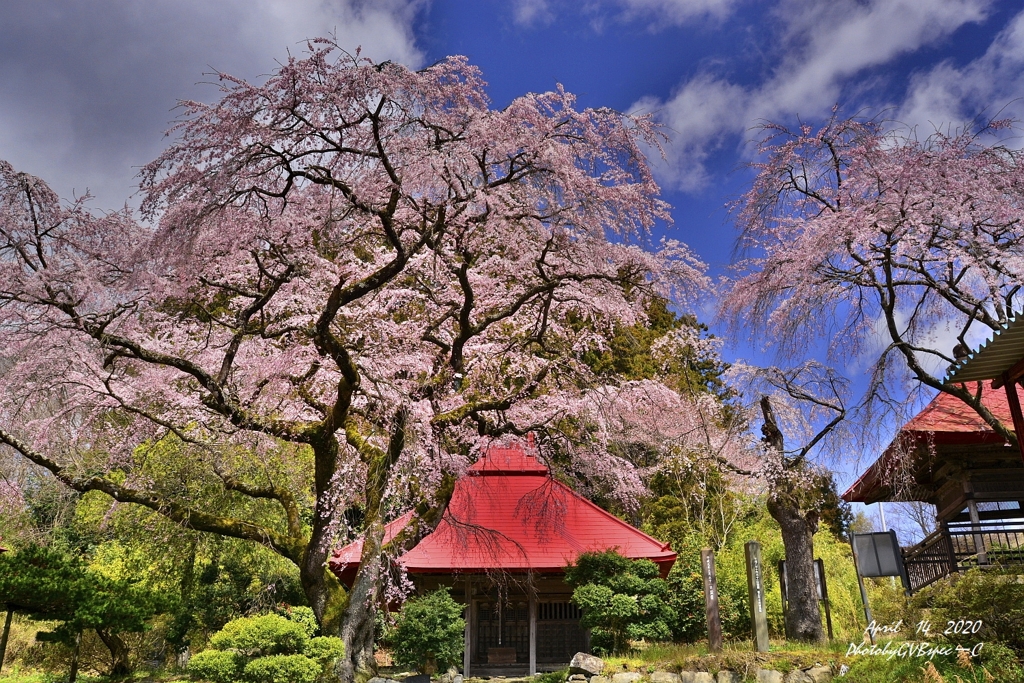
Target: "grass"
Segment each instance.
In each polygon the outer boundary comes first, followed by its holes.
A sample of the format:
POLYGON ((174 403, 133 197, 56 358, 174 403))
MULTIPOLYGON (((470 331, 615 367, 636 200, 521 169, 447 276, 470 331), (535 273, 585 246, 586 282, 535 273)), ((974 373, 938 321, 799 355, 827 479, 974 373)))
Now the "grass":
MULTIPOLYGON (((720 670, 737 671, 752 682, 757 668, 773 669, 784 673, 818 664, 829 665, 837 672, 842 666, 849 667, 845 675, 834 679, 836 683, 887 683, 897 681, 904 683, 1024 683, 1024 674, 1020 662, 1010 649, 988 642, 977 659, 972 660, 964 656, 935 656, 930 665, 926 659, 887 658, 882 656, 846 656, 847 642, 836 642, 818 647, 772 640, 768 653, 755 652, 751 641, 727 642, 721 653, 710 654, 706 644, 654 644, 634 650, 626 655, 604 657, 606 674, 628 670, 648 674, 656 670, 670 671, 693 670, 709 671, 714 675, 720 670)), ((5 668, 0 677, 0 683, 62 683, 67 678, 67 671, 49 673, 34 669, 21 669, 15 664, 5 668)), ((140 672, 129 683, 163 683, 187 679, 184 674, 167 670, 140 672)), ((568 669, 528 679, 531 683, 565 683, 568 669)), ((80 683, 110 683, 108 677, 80 674, 80 683)), ((513 683, 511 678, 503 683, 513 683)))
POLYGON ((1013 652, 998 644, 986 644, 979 658, 951 655, 933 657, 931 664, 924 658, 887 658, 883 656, 845 655, 850 643, 838 641, 818 647, 772 640, 768 653, 755 653, 752 641, 738 641, 725 644, 722 653, 709 654, 706 644, 677 645, 671 644, 656 644, 635 650, 627 655, 605 657, 606 673, 626 670, 647 673, 655 671, 705 670, 714 674, 723 669, 739 672, 751 681, 759 667, 787 673, 795 669, 821 665, 830 666, 836 672, 846 666, 847 674, 834 680, 838 683, 878 683, 896 681, 908 683, 1024 683, 1024 671, 1013 652))
MULTIPOLYGON (((67 681, 68 674, 67 670, 55 671, 45 671, 33 668, 22 668, 17 665, 9 666, 5 664, 4 668, 0 675, 0 683, 63 683, 67 681)), ((117 683, 167 683, 173 681, 188 681, 188 676, 183 673, 166 670, 138 671, 129 679, 116 679, 117 683)), ((109 683, 115 680, 105 676, 79 672, 76 683, 109 683)))
POLYGON ((688 670, 705 670, 714 674, 721 670, 737 671, 752 677, 757 668, 769 668, 786 673, 796 668, 805 668, 816 665, 829 665, 845 659, 846 643, 838 643, 817 647, 774 641, 770 642, 770 650, 766 653, 755 652, 753 641, 735 641, 724 644, 722 652, 711 654, 706 643, 692 644, 654 644, 634 651, 625 656, 612 656, 604 658, 608 672, 626 670, 649 673, 655 670, 675 671, 688 670))

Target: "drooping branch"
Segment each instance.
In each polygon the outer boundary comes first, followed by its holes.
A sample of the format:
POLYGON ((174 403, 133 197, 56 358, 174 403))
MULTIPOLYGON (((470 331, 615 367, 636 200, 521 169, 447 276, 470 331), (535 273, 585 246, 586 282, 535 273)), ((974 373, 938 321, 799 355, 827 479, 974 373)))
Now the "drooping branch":
POLYGON ((298 564, 305 539, 286 536, 272 529, 244 520, 207 513, 154 494, 134 489, 102 476, 75 476, 64 466, 41 453, 0 427, 0 442, 12 448, 33 463, 47 470, 68 487, 81 493, 99 491, 120 502, 140 505, 188 529, 216 534, 253 542, 269 547, 276 552, 298 564))

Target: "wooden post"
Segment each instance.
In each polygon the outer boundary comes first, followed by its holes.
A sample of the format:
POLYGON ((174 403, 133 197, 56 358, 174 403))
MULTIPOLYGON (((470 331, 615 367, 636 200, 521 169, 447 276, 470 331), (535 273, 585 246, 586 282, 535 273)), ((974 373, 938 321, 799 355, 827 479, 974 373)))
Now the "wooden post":
POLYGON ((464 590, 465 598, 465 622, 464 645, 463 677, 468 678, 470 675, 470 668, 472 647, 472 595, 471 580, 468 574, 465 578, 465 586, 464 590))
POLYGON ((720 652, 722 648, 722 629, 719 610, 719 597, 717 587, 713 549, 706 548, 701 551, 701 560, 706 609, 706 615, 709 639, 709 652, 720 652))
POLYGON ((949 565, 949 575, 957 573, 959 568, 948 523, 947 521, 941 521, 941 528, 945 541, 949 565))
MULTIPOLYGON (((855 567, 867 624, 870 626, 872 622, 872 617, 868 598, 863 580, 859 567, 858 555, 855 541, 854 534, 851 534, 851 545, 855 567)), ((874 631, 869 629, 868 633, 871 644, 875 644, 874 631)))
POLYGON ((824 604, 828 635, 830 642, 834 638, 833 633, 833 629, 830 611, 830 603, 828 595, 823 559, 819 558, 815 560, 817 568, 819 569, 819 597, 824 604))
MULTIPOLYGON (((987 559, 987 553, 984 544, 984 539, 980 533, 980 518, 976 502, 973 497, 967 500, 968 506, 968 511, 972 526, 973 538, 979 566, 988 564, 987 559)), ((972 488, 972 496, 973 494, 973 486, 972 488)))
POLYGON ((536 592, 531 584, 529 596, 529 668, 528 673, 531 677, 537 673, 537 601, 536 592))
POLYGON ((778 561, 778 570, 780 591, 782 608, 784 619, 786 615, 788 607, 788 588, 786 570, 786 561, 784 559, 778 561))
POLYGON ((760 544, 756 541, 750 541, 745 544, 745 551, 748 580, 748 591, 750 598, 750 606, 756 650, 760 652, 767 652, 769 648, 769 642, 763 583, 763 571, 760 544))
POLYGON ((1009 372, 1005 372, 1002 377, 1004 389, 1006 393, 1019 450, 1023 461, 1024 459, 1024 417, 1016 388, 1018 382, 1011 379, 1009 372))
POLYGON ((0 671, 2 671, 8 639, 13 617, 14 609, 12 605, 7 605, 7 613, 3 629, 2 636, 0 636, 0 671))

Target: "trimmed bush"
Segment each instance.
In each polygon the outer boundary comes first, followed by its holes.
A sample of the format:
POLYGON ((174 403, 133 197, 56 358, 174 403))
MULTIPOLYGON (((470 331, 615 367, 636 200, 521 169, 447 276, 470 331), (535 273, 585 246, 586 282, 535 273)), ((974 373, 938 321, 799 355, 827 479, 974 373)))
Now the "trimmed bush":
POLYGON ((631 560, 611 550, 601 553, 590 552, 581 554, 575 563, 566 568, 566 581, 574 590, 572 599, 583 611, 581 626, 592 629, 591 644, 595 651, 618 652, 629 646, 629 641, 645 639, 651 641, 667 641, 672 634, 670 625, 677 619, 675 611, 668 602, 668 584, 660 578, 658 566, 650 560, 631 560))
POLYGON ((243 672, 243 679, 248 683, 314 683, 322 671, 321 665, 317 662, 304 655, 297 654, 293 655, 273 655, 254 659, 245 665, 243 672))
POLYGON ((206 680, 215 683, 232 683, 238 680, 245 662, 244 658, 236 652, 209 649, 196 654, 189 659, 187 670, 194 679, 206 680))
POLYGON ((309 637, 317 628, 309 608, 294 608, 288 615, 291 619, 275 614, 233 620, 211 638, 211 649, 196 654, 190 662, 188 669, 193 679, 206 680, 215 683, 234 683, 239 680, 248 683, 313 683, 322 675, 327 679, 335 662, 344 652, 342 640, 335 637, 309 637))
POLYGON ((213 648, 219 650, 235 649, 250 657, 256 657, 277 654, 302 653, 309 639, 306 628, 301 624, 274 614, 255 617, 245 617, 229 621, 223 629, 212 637, 210 643, 213 648))
POLYGON ((400 666, 412 666, 423 672, 431 662, 442 671, 461 662, 463 654, 465 621, 462 617, 463 607, 450 596, 446 587, 434 592, 406 601, 399 614, 393 639, 395 646, 394 659, 400 666))
POLYGON ((305 656, 315 660, 325 667, 329 666, 343 654, 344 650, 343 643, 340 638, 334 637, 316 637, 310 639, 304 652, 305 656))
POLYGON ((311 608, 303 606, 290 606, 283 609, 280 615, 286 618, 290 621, 300 624, 310 638, 314 637, 319 628, 313 611, 311 608))

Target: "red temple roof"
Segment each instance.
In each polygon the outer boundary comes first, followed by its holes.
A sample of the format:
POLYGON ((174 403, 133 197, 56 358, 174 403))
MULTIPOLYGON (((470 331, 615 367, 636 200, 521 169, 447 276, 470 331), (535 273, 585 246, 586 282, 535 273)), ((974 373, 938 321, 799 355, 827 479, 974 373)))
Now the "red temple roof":
MULTIPOLYGON (((952 395, 940 392, 922 411, 904 425, 884 452, 841 497, 848 502, 876 502, 876 497, 882 488, 886 473, 892 473, 898 465, 897 461, 913 448, 928 443, 939 445, 970 445, 1001 444, 1006 442, 974 410, 952 395)), ((994 390, 985 386, 982 395, 982 402, 1003 424, 1012 424, 1012 418, 1004 389, 994 390)), ((1018 395, 1023 400, 1022 388, 1017 386, 1018 395)), ((976 385, 970 390, 977 391, 976 385)))
MULTIPOLYGON (((492 447, 456 484, 449 506, 437 528, 398 560, 410 574, 441 573, 483 573, 494 571, 551 573, 560 572, 583 552, 614 549, 626 557, 651 559, 659 565, 662 576, 666 576, 677 556, 668 545, 652 538, 590 502, 550 476, 548 468, 517 444, 510 447, 492 447)), ((357 540, 336 551, 329 560, 329 566, 347 585, 352 582, 360 560, 362 541, 357 540)), ((387 524, 385 543, 409 523, 414 513, 410 512, 387 524)))

